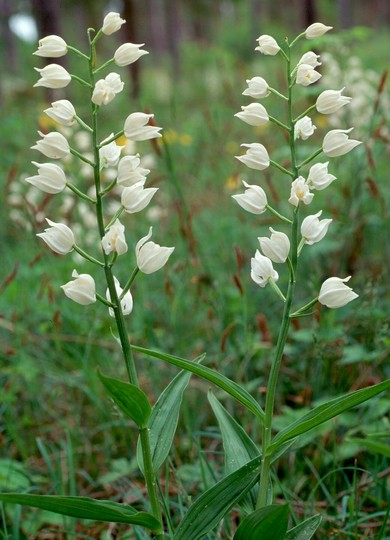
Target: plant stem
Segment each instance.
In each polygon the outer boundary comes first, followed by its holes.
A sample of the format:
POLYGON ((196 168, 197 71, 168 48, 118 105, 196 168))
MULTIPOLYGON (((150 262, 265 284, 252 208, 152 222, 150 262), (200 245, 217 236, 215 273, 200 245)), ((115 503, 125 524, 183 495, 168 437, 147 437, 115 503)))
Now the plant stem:
MULTIPOLYGON (((102 249, 102 253, 104 258, 104 271, 112 305, 118 333, 129 381, 132 384, 140 388, 134 359, 126 327, 125 319, 121 307, 120 300, 118 296, 109 256, 102 249)), ((163 540, 164 535, 155 474, 153 470, 149 436, 149 431, 146 427, 140 430, 140 437, 142 452, 144 460, 144 468, 146 485, 153 515, 160 522, 160 529, 154 533, 156 540, 163 540)), ((99 148, 98 139, 98 125, 97 116, 99 107, 91 101, 92 107, 92 133, 94 153, 94 176, 96 195, 96 213, 100 239, 104 237, 106 230, 104 223, 103 200, 103 196, 101 188, 99 148)), ((90 38, 90 59, 89 68, 91 95, 94 84, 94 68, 96 55, 95 50, 95 45, 98 35, 93 39, 90 38)))
POLYGON ((270 164, 279 169, 279 170, 293 178, 295 178, 294 173, 293 173, 282 166, 276 162, 272 160, 270 160, 270 164))
MULTIPOLYGON (((265 414, 263 430, 262 453, 263 458, 261 467, 258 499, 257 504, 257 509, 266 506, 268 502, 268 490, 272 455, 268 451, 272 436, 272 424, 276 392, 278 379, 285 346, 287 340, 290 323, 290 315, 295 286, 298 255, 298 217, 299 205, 294 209, 291 227, 291 257, 288 261, 290 276, 285 301, 281 324, 272 364, 267 388, 265 408, 265 414)), ((288 173, 294 178, 298 177, 298 172, 296 164, 296 153, 294 135, 294 123, 292 111, 292 91, 290 46, 287 52, 286 66, 288 85, 288 105, 289 135, 292 173, 288 173)))

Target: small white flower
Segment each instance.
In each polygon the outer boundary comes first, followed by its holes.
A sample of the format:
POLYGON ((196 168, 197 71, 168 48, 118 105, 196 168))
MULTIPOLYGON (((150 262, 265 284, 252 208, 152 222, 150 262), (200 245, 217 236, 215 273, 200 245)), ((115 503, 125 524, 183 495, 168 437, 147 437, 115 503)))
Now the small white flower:
MULTIPOLYGON (((133 308, 133 300, 130 291, 127 291, 120 302, 121 308, 123 315, 127 315, 131 313, 133 308)), ((119 298, 124 290, 120 287, 120 283, 114 275, 114 280, 117 297, 119 298)), ((109 289, 107 287, 106 293, 106 297, 109 302, 111 302, 111 297, 109 289)), ((109 313, 111 317, 114 317, 115 315, 113 308, 109 308, 109 313)))
POLYGON ((271 237, 260 237, 258 238, 260 245, 262 251, 265 256, 275 263, 284 263, 287 259, 290 248, 290 243, 289 239, 287 235, 281 232, 276 231, 270 227, 271 237))
POLYGON ((74 236, 72 230, 67 226, 65 224, 53 222, 46 217, 46 221, 51 226, 42 233, 38 233, 37 236, 41 238, 47 244, 50 249, 56 253, 63 255, 68 254, 71 250, 72 252, 75 241, 74 236))
POLYGON ((49 194, 56 194, 62 192, 66 185, 66 177, 64 172, 57 164, 48 163, 40 164, 36 162, 32 162, 38 169, 38 175, 29 177, 25 179, 28 183, 49 194))
POLYGON ((32 86, 36 87, 40 87, 40 86, 48 88, 57 89, 66 87, 71 81, 71 75, 67 72, 65 68, 57 64, 50 64, 41 69, 39 68, 33 68, 39 73, 41 78, 32 86))
POLYGON ((135 184, 125 188, 122 193, 121 198, 121 203, 127 213, 136 213, 143 210, 150 202, 155 193, 157 192, 158 188, 144 188, 145 181, 140 181, 135 184))
POLYGON ((124 130, 125 136, 129 139, 133 141, 143 141, 159 137, 162 135, 159 132, 162 128, 156 126, 148 125, 150 119, 151 119, 155 116, 153 114, 149 114, 138 112, 136 112, 129 115, 126 119, 124 126, 124 130))
POLYGON ((294 129, 294 138, 295 140, 299 138, 303 140, 307 140, 314 132, 317 128, 312 122, 311 117, 305 116, 296 122, 294 129))
POLYGON ((31 148, 39 151, 47 157, 54 159, 61 159, 67 157, 70 153, 70 148, 68 142, 65 137, 61 134, 57 132, 51 132, 47 134, 44 134, 38 130, 38 134, 43 138, 37 141, 35 145, 31 147, 31 148))
POLYGON ((349 103, 352 99, 351 97, 343 96, 341 95, 344 89, 343 87, 340 91, 332 90, 326 90, 319 95, 317 99, 316 104, 317 111, 323 114, 331 114, 338 111, 341 108, 349 103))
POLYGON ((317 60, 321 57, 312 51, 309 51, 302 56, 297 65, 301 64, 305 64, 311 66, 312 68, 316 68, 318 66, 322 64, 317 60))
POLYGON ((349 128, 351 129, 345 130, 338 129, 329 131, 324 138, 322 147, 325 154, 330 157, 337 157, 343 155, 347 153, 357 146, 361 144, 361 141, 349 139, 347 134, 351 132, 354 128, 349 128))
POLYGON ((334 27, 326 26, 321 23, 312 23, 305 31, 305 36, 307 39, 311 39, 316 38, 321 36, 333 28, 334 27))
POLYGON ((105 79, 101 79, 96 82, 91 99, 93 103, 99 106, 106 105, 112 101, 117 94, 123 90, 124 84, 117 73, 110 73, 105 79))
POLYGON ((102 32, 106 35, 110 35, 119 30, 121 27, 126 21, 120 17, 120 14, 115 12, 109 12, 105 17, 103 21, 102 32))
POLYGON ((276 55, 280 50, 280 48, 276 41, 272 36, 267 35, 263 35, 256 39, 256 42, 257 40, 259 44, 255 49, 265 55, 276 55))
POLYGON ((248 105, 241 107, 242 111, 235 114, 235 116, 242 120, 248 124, 254 126, 261 126, 265 124, 269 121, 269 117, 267 112, 264 106, 258 103, 252 103, 248 105))
POLYGON ((72 126, 75 122, 76 112, 74 107, 70 101, 66 100, 59 100, 52 103, 50 108, 44 110, 45 114, 58 123, 63 126, 72 126))
POLYGON ((246 81, 248 88, 244 90, 243 95, 247 95, 256 99, 263 98, 267 97, 270 93, 268 83, 261 77, 254 77, 251 79, 246 81))
MULTIPOLYGON (((109 167, 116 166, 119 160, 120 156, 123 146, 118 146, 114 140, 112 142, 103 146, 99 149, 99 156, 101 167, 105 168, 109 167)), ((103 140, 101 144, 110 139, 115 135, 112 133, 104 140, 103 140)))
POLYGON ((359 296, 349 287, 344 283, 349 281, 351 276, 345 278, 331 277, 324 281, 321 287, 318 300, 322 304, 330 308, 337 308, 342 307, 359 296))
POLYGON ((255 257, 251 259, 251 277, 253 281, 263 288, 267 285, 270 280, 277 281, 279 277, 278 273, 274 269, 271 261, 268 257, 264 256, 256 249, 255 257))
POLYGON ((122 158, 119 162, 118 167, 117 184, 123 186, 131 186, 139 182, 145 182, 146 176, 150 173, 149 169, 142 168, 140 165, 140 159, 138 155, 130 155, 122 158))
POLYGON ((294 206, 298 206, 301 201, 305 204, 310 204, 314 196, 315 195, 310 192, 309 187, 306 183, 304 177, 300 176, 292 182, 290 198, 289 197, 288 202, 294 206))
POLYGON ((260 214, 265 212, 267 208, 267 199, 266 194, 262 188, 256 185, 250 185, 243 181, 244 186, 249 189, 245 190, 244 194, 239 194, 231 196, 241 207, 247 211, 254 214, 260 214))
POLYGON ((297 70, 296 83, 305 86, 309 86, 317 81, 321 78, 321 74, 316 71, 311 65, 307 64, 299 64, 297 70))
POLYGON ((146 274, 149 274, 159 270, 164 266, 175 248, 173 247, 162 247, 155 243, 149 240, 152 235, 152 227, 150 227, 148 235, 140 239, 135 248, 138 269, 146 274))
POLYGON ((131 64, 138 60, 142 56, 148 54, 148 51, 143 50, 139 49, 144 45, 144 43, 140 44, 126 43, 119 47, 116 51, 114 55, 114 61, 119 67, 123 67, 131 64))
POLYGON ((72 300, 82 305, 88 305, 96 302, 96 297, 95 282, 93 278, 88 274, 81 274, 79 275, 77 271, 73 269, 72 275, 75 279, 61 286, 66 296, 72 300))
POLYGON ((322 211, 320 211, 314 215, 307 216, 302 222, 301 227, 301 234, 306 244, 311 245, 318 242, 323 239, 327 232, 332 219, 324 219, 320 221, 318 218, 322 215, 322 211))
POLYGON ((262 144, 258 143, 251 143, 249 144, 241 144, 241 146, 248 148, 246 154, 239 156, 234 156, 239 160, 250 168, 257 170, 263 170, 269 167, 270 161, 268 153, 266 149, 262 144))
POLYGON ((49 35, 39 40, 38 49, 33 54, 38 56, 51 58, 60 57, 64 56, 67 52, 67 45, 65 41, 61 37, 54 35, 49 35))
POLYGON ((307 182, 310 188, 311 189, 322 190, 329 186, 336 178, 336 177, 328 172, 328 162, 324 163, 317 163, 312 166, 309 171, 307 182))
POLYGON ((109 229, 101 241, 103 249, 106 255, 110 254, 112 252, 116 252, 119 256, 127 252, 128 248, 124 234, 125 228, 118 219, 117 219, 109 229))

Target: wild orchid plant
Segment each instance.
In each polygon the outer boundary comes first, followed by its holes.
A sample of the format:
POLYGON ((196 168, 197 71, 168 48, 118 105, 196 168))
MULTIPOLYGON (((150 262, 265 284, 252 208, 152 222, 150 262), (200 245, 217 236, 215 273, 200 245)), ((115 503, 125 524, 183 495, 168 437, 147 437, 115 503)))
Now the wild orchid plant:
POLYGON ((26 181, 46 193, 57 194, 69 189, 95 210, 97 224, 96 245, 101 253, 90 253, 77 243, 72 228, 47 218, 48 228, 38 235, 55 253, 66 255, 73 251, 102 271, 106 284, 105 296, 98 293, 95 278, 79 269, 73 271, 72 280, 61 286, 66 296, 81 305, 101 302, 114 319, 129 381, 125 382, 98 373, 105 389, 116 404, 137 426, 139 431, 138 464, 144 476, 150 507, 139 510, 127 504, 76 497, 1 493, 0 501, 29 505, 73 517, 133 525, 136 538, 150 538, 149 530, 155 539, 196 540, 204 538, 224 538, 218 533, 212 533, 233 507, 241 507, 240 522, 235 532, 228 535, 236 540, 281 539, 311 539, 320 523, 320 516, 314 516, 288 530, 288 505, 273 505, 270 478, 272 464, 285 453, 300 435, 390 387, 388 381, 336 398, 315 408, 274 435, 273 420, 278 376, 292 318, 306 316, 317 302, 331 308, 341 307, 359 296, 346 284, 350 278, 330 277, 324 281, 317 296, 301 308, 294 305, 294 292, 299 280, 299 257, 303 248, 322 241, 332 221, 329 217, 321 220, 322 211, 301 218, 305 208, 312 202, 315 192, 328 188, 335 178, 328 170, 328 162, 313 163, 307 172, 307 166, 322 154, 331 158, 345 155, 361 142, 347 138, 351 130, 336 129, 326 133, 321 148, 302 160, 298 141, 309 139, 317 130, 308 114, 315 109, 322 114, 332 114, 349 103, 350 98, 342 95, 342 90, 324 90, 311 107, 299 114, 294 110, 294 90, 296 85, 308 86, 320 79, 318 55, 311 51, 304 54, 295 66, 291 56, 293 48, 301 38, 319 38, 331 28, 319 23, 313 24, 290 43, 279 44, 270 35, 259 36, 257 50, 266 55, 280 55, 286 64, 286 95, 272 88, 259 76, 250 79, 244 94, 258 100, 273 95, 286 105, 286 120, 272 118, 261 103, 255 102, 243 107, 236 116, 251 126, 260 126, 271 120, 289 136, 290 168, 271 160, 263 143, 242 144, 248 151, 237 158, 251 169, 263 170, 271 165, 289 178, 291 194, 281 211, 270 207, 265 191, 258 185, 244 184, 246 192, 233 197, 239 205, 252 214, 273 213, 288 233, 271 228, 271 237, 259 237, 259 247, 251 261, 251 277, 260 287, 271 286, 283 305, 283 313, 269 378, 264 410, 256 399, 243 387, 202 363, 203 357, 193 361, 130 345, 125 318, 133 309, 131 287, 139 271, 149 274, 163 267, 175 248, 161 247, 150 240, 152 230, 135 245, 135 265, 123 287, 112 271, 128 249, 124 226, 119 219, 122 213, 135 213, 145 209, 157 190, 144 187, 149 170, 142 168, 139 155, 120 156, 122 148, 116 142, 122 135, 134 142, 160 137, 160 128, 149 123, 153 115, 136 112, 130 114, 119 133, 101 134, 98 123, 100 108, 108 105, 123 88, 120 76, 113 72, 98 80, 98 74, 113 64, 122 67, 134 62, 147 53, 140 45, 126 43, 119 47, 112 58, 100 66, 96 66, 96 47, 100 39, 117 31, 125 21, 116 13, 108 13, 99 32, 88 28, 89 52, 84 54, 57 36, 48 36, 39 42, 37 56, 56 58, 72 52, 84 59, 87 76, 83 78, 69 73, 60 65, 52 64, 38 70, 41 77, 35 86, 64 89, 73 79, 85 88, 91 105, 90 120, 80 118, 72 104, 66 100, 56 101, 44 112, 61 126, 70 127, 78 124, 91 135, 93 155, 87 156, 71 146, 65 136, 58 131, 42 134, 34 147, 47 158, 58 161, 72 154, 93 172, 94 190, 85 192, 71 182, 57 163, 35 163, 39 173, 26 181), (226 470, 223 478, 196 499, 182 517, 176 515, 158 490, 159 470, 169 454, 177 424, 182 397, 192 373, 216 385, 252 413, 262 430, 261 448, 210 392, 209 400, 220 426, 225 454, 226 470), (165 389, 153 407, 139 384, 133 350, 176 366, 182 370, 165 389), (288 286, 284 293, 277 284, 279 276, 272 264, 287 264, 288 286), (114 214, 107 215, 105 202, 107 194, 119 194, 121 202, 114 214), (105 175, 106 168, 116 168, 115 179, 107 182, 105 175))

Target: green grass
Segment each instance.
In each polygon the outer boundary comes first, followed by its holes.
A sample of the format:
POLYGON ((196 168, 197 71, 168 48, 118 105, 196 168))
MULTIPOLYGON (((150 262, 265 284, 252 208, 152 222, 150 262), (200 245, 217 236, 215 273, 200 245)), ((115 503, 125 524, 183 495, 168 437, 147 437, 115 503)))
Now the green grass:
MULTIPOLYGON (((234 158, 243 142, 263 141, 276 160, 287 158, 283 139, 274 127, 257 132, 232 116, 247 102, 241 95, 246 79, 259 74, 277 87, 280 74, 268 58, 241 54, 223 31, 213 46, 185 45, 182 52, 182 70, 179 79, 173 81, 168 62, 156 67, 150 59, 143 75, 143 92, 136 105, 121 95, 104 118, 107 134, 133 110, 150 109, 165 129, 171 162, 162 146, 159 156, 147 142, 139 145, 141 155, 150 154, 156 162, 149 179, 161 189, 156 199, 165 214, 153 224, 156 242, 177 246, 168 268, 152 276, 141 276, 134 288, 135 309, 128 321, 132 341, 137 344, 192 358, 205 351, 207 364, 243 384, 262 401, 269 368, 271 344, 276 340, 281 308, 269 290, 260 290, 249 278, 249 261, 257 246, 257 238, 275 223, 268 213, 258 218, 242 211, 229 196, 241 190, 239 177, 267 186, 274 206, 288 194, 288 181, 278 175, 245 170, 234 158)), ((42 227, 43 214, 57 219, 62 195, 44 202, 38 219, 22 195, 27 188, 19 176, 32 174, 31 159, 40 159, 29 149, 36 139, 37 119, 43 106, 38 92, 30 89, 34 75, 28 73, 24 89, 9 98, 0 129, 6 135, 0 167, 2 176, 1 206, 0 351, 1 418, 0 431, 0 489, 27 489, 38 493, 75 494, 143 502, 142 480, 134 468, 136 432, 111 405, 95 373, 98 367, 111 376, 126 377, 112 331, 112 322, 105 308, 97 306, 83 308, 66 300, 59 286, 69 280, 76 263, 69 257, 58 257, 46 250, 34 236, 42 227), (19 184, 22 196, 19 202, 9 198, 19 184)), ((368 122, 358 129, 371 154, 360 148, 353 155, 331 161, 330 169, 339 178, 327 191, 319 192, 309 212, 323 209, 336 220, 324 241, 302 253, 302 266, 308 270, 297 294, 302 304, 312 296, 325 276, 352 274, 359 301, 339 311, 321 309, 312 320, 300 319, 291 335, 282 368, 277 404, 280 424, 329 397, 389 378, 388 266, 389 188, 386 170, 388 108, 381 104, 374 115, 373 103, 368 122)), ((363 438, 388 443, 389 399, 380 397, 306 435, 279 463, 273 485, 278 500, 289 496, 294 523, 319 511, 324 517, 318 538, 388 538, 385 523, 389 497, 388 456, 381 447, 365 446, 363 438)), ((221 438, 207 401, 208 385, 193 377, 186 395, 172 458, 166 473, 173 488, 169 492, 163 476, 160 486, 175 518, 184 512, 189 500, 222 474, 221 438)), ((22 539, 44 530, 68 531, 68 538, 106 538, 103 526, 76 522, 37 511, 8 507, 0 512, 0 538, 22 539)), ((382 74, 381 51, 389 45, 386 35, 370 33, 367 48, 363 30, 353 30, 341 40, 335 36, 318 43, 318 50, 329 49, 344 68, 353 54, 360 58, 363 69, 382 74)), ((141 385, 153 402, 175 373, 174 369, 137 356, 141 385)), ((129 246, 146 233, 150 222, 146 212, 127 219, 129 246)), ((249 416, 225 400, 225 405, 255 439, 258 435, 249 416)), ((274 115, 280 114, 270 97, 266 105, 274 115)), ((119 265, 119 278, 126 279, 126 266, 119 265)), ((317 143, 329 126, 318 127, 317 143)), ((128 538, 123 527, 117 537, 128 538)), ((65 538, 65 532, 56 532, 56 538, 65 538)), ((226 522, 225 537, 233 524, 226 522)), ((386 89, 383 104, 390 98, 386 89)), ((81 219, 73 212, 71 220, 81 219)))

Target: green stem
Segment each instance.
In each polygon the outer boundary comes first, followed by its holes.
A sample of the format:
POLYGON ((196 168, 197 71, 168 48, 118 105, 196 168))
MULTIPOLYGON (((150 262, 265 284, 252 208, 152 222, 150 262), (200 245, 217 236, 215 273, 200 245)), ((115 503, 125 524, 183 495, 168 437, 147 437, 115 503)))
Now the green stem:
POLYGON ((76 75, 72 74, 70 74, 72 79, 78 82, 84 86, 91 88, 91 86, 88 82, 81 78, 76 75))
POLYGON ((287 131, 289 131, 289 127, 287 126, 283 123, 274 117, 273 116, 269 116, 269 120, 287 131))
POLYGON ((68 45, 67 44, 67 48, 68 50, 73 52, 82 58, 88 61, 89 63, 89 57, 80 51, 76 48, 72 46, 68 45))
POLYGON ((308 114, 317 107, 316 106, 314 103, 313 105, 312 105, 302 113, 294 119, 294 124, 299 120, 301 119, 308 114))
POLYGON ((292 318, 302 316, 306 312, 318 302, 318 297, 315 298, 297 310, 293 313, 290 314, 290 318, 292 318))
POLYGON ((122 206, 121 206, 114 215, 109 222, 105 227, 105 231, 106 231, 111 227, 124 211, 124 207, 122 206))
MULTIPOLYGON (((129 381, 132 384, 139 387, 139 383, 134 359, 119 298, 116 289, 109 256, 102 250, 104 261, 104 271, 112 305, 118 333, 129 381)), ((160 524, 159 530, 154 532, 156 540, 163 540, 164 535, 155 474, 151 465, 152 461, 148 428, 140 429, 140 436, 142 451, 144 459, 144 468, 146 485, 153 514, 160 524)), ((94 178, 96 194, 96 211, 99 234, 101 239, 105 236, 106 230, 104 223, 103 202, 103 197, 101 193, 100 165, 98 135, 98 123, 97 118, 99 107, 91 101, 92 107, 93 131, 92 136, 93 140, 94 158, 95 162, 94 167, 94 178)), ((92 41, 90 37, 90 64, 89 62, 91 97, 94 84, 94 67, 96 59, 95 46, 96 41, 99 36, 100 31, 92 41)), ((92 31, 90 28, 88 32, 89 38, 92 31)))
POLYGON ((298 170, 308 163, 314 159, 320 154, 321 154, 323 150, 322 147, 318 149, 311 155, 297 166, 297 168, 298 170))
MULTIPOLYGON (((264 424, 263 429, 262 452, 263 459, 261 467, 258 499, 257 504, 257 508, 265 507, 268 503, 268 491, 272 456, 268 450, 272 437, 272 424, 278 378, 290 324, 290 314, 294 293, 296 277, 298 242, 298 214, 299 206, 294 209, 293 218, 291 225, 291 247, 290 258, 287 260, 290 274, 288 287, 285 299, 281 325, 276 345, 274 357, 271 367, 266 396, 264 424)), ((290 128, 289 133, 290 150, 292 171, 291 176, 296 178, 298 174, 296 163, 296 155, 294 135, 294 126, 292 110, 292 95, 291 72, 290 47, 287 56, 286 68, 289 92, 288 95, 288 116, 290 128)))
POLYGON ((74 243, 73 249, 84 258, 89 261, 98 266, 103 267, 105 266, 105 263, 102 262, 90 255, 75 244, 74 243))
POLYGON ((94 293, 96 294, 96 298, 102 303, 109 307, 113 308, 114 306, 114 304, 113 304, 107 300, 99 294, 98 293, 94 293))
POLYGON ((121 131, 115 134, 111 138, 104 141, 98 145, 98 147, 99 149, 111 143, 120 137, 124 134, 124 130, 121 130, 121 131))
POLYGON ((290 50, 294 45, 295 43, 303 37, 305 36, 305 32, 304 32, 300 34, 291 42, 291 44, 289 46, 290 50))
POLYGON ((279 92, 275 89, 271 87, 268 87, 268 90, 272 93, 285 100, 286 101, 288 101, 288 97, 285 96, 279 92))
POLYGON ((93 130, 92 129, 89 125, 84 122, 81 118, 76 115, 75 118, 75 119, 79 125, 91 133, 92 133, 93 130))
POLYGON ((95 75, 99 72, 113 63, 114 63, 114 58, 112 58, 106 62, 96 69, 94 71, 94 75, 95 75))
POLYGON ((121 294, 119 298, 119 300, 122 300, 127 291, 129 290, 133 282, 139 271, 138 265, 133 271, 125 285, 121 294))
POLYGON ((288 218, 284 216, 274 209, 274 208, 267 204, 266 207, 268 210, 276 216, 283 221, 289 223, 291 226, 292 222, 289 218, 288 218))
POLYGON ((93 204, 96 204, 96 200, 79 190, 78 188, 69 182, 66 183, 66 184, 68 188, 72 191, 78 196, 83 199, 93 204))
POLYGON ((77 157, 83 161, 91 166, 91 167, 95 168, 95 163, 94 163, 87 158, 76 150, 72 148, 70 148, 70 153, 77 157))
POLYGON ((293 173, 282 166, 276 162, 272 160, 270 160, 270 164, 279 169, 279 170, 293 178, 295 178, 294 173, 293 173))

